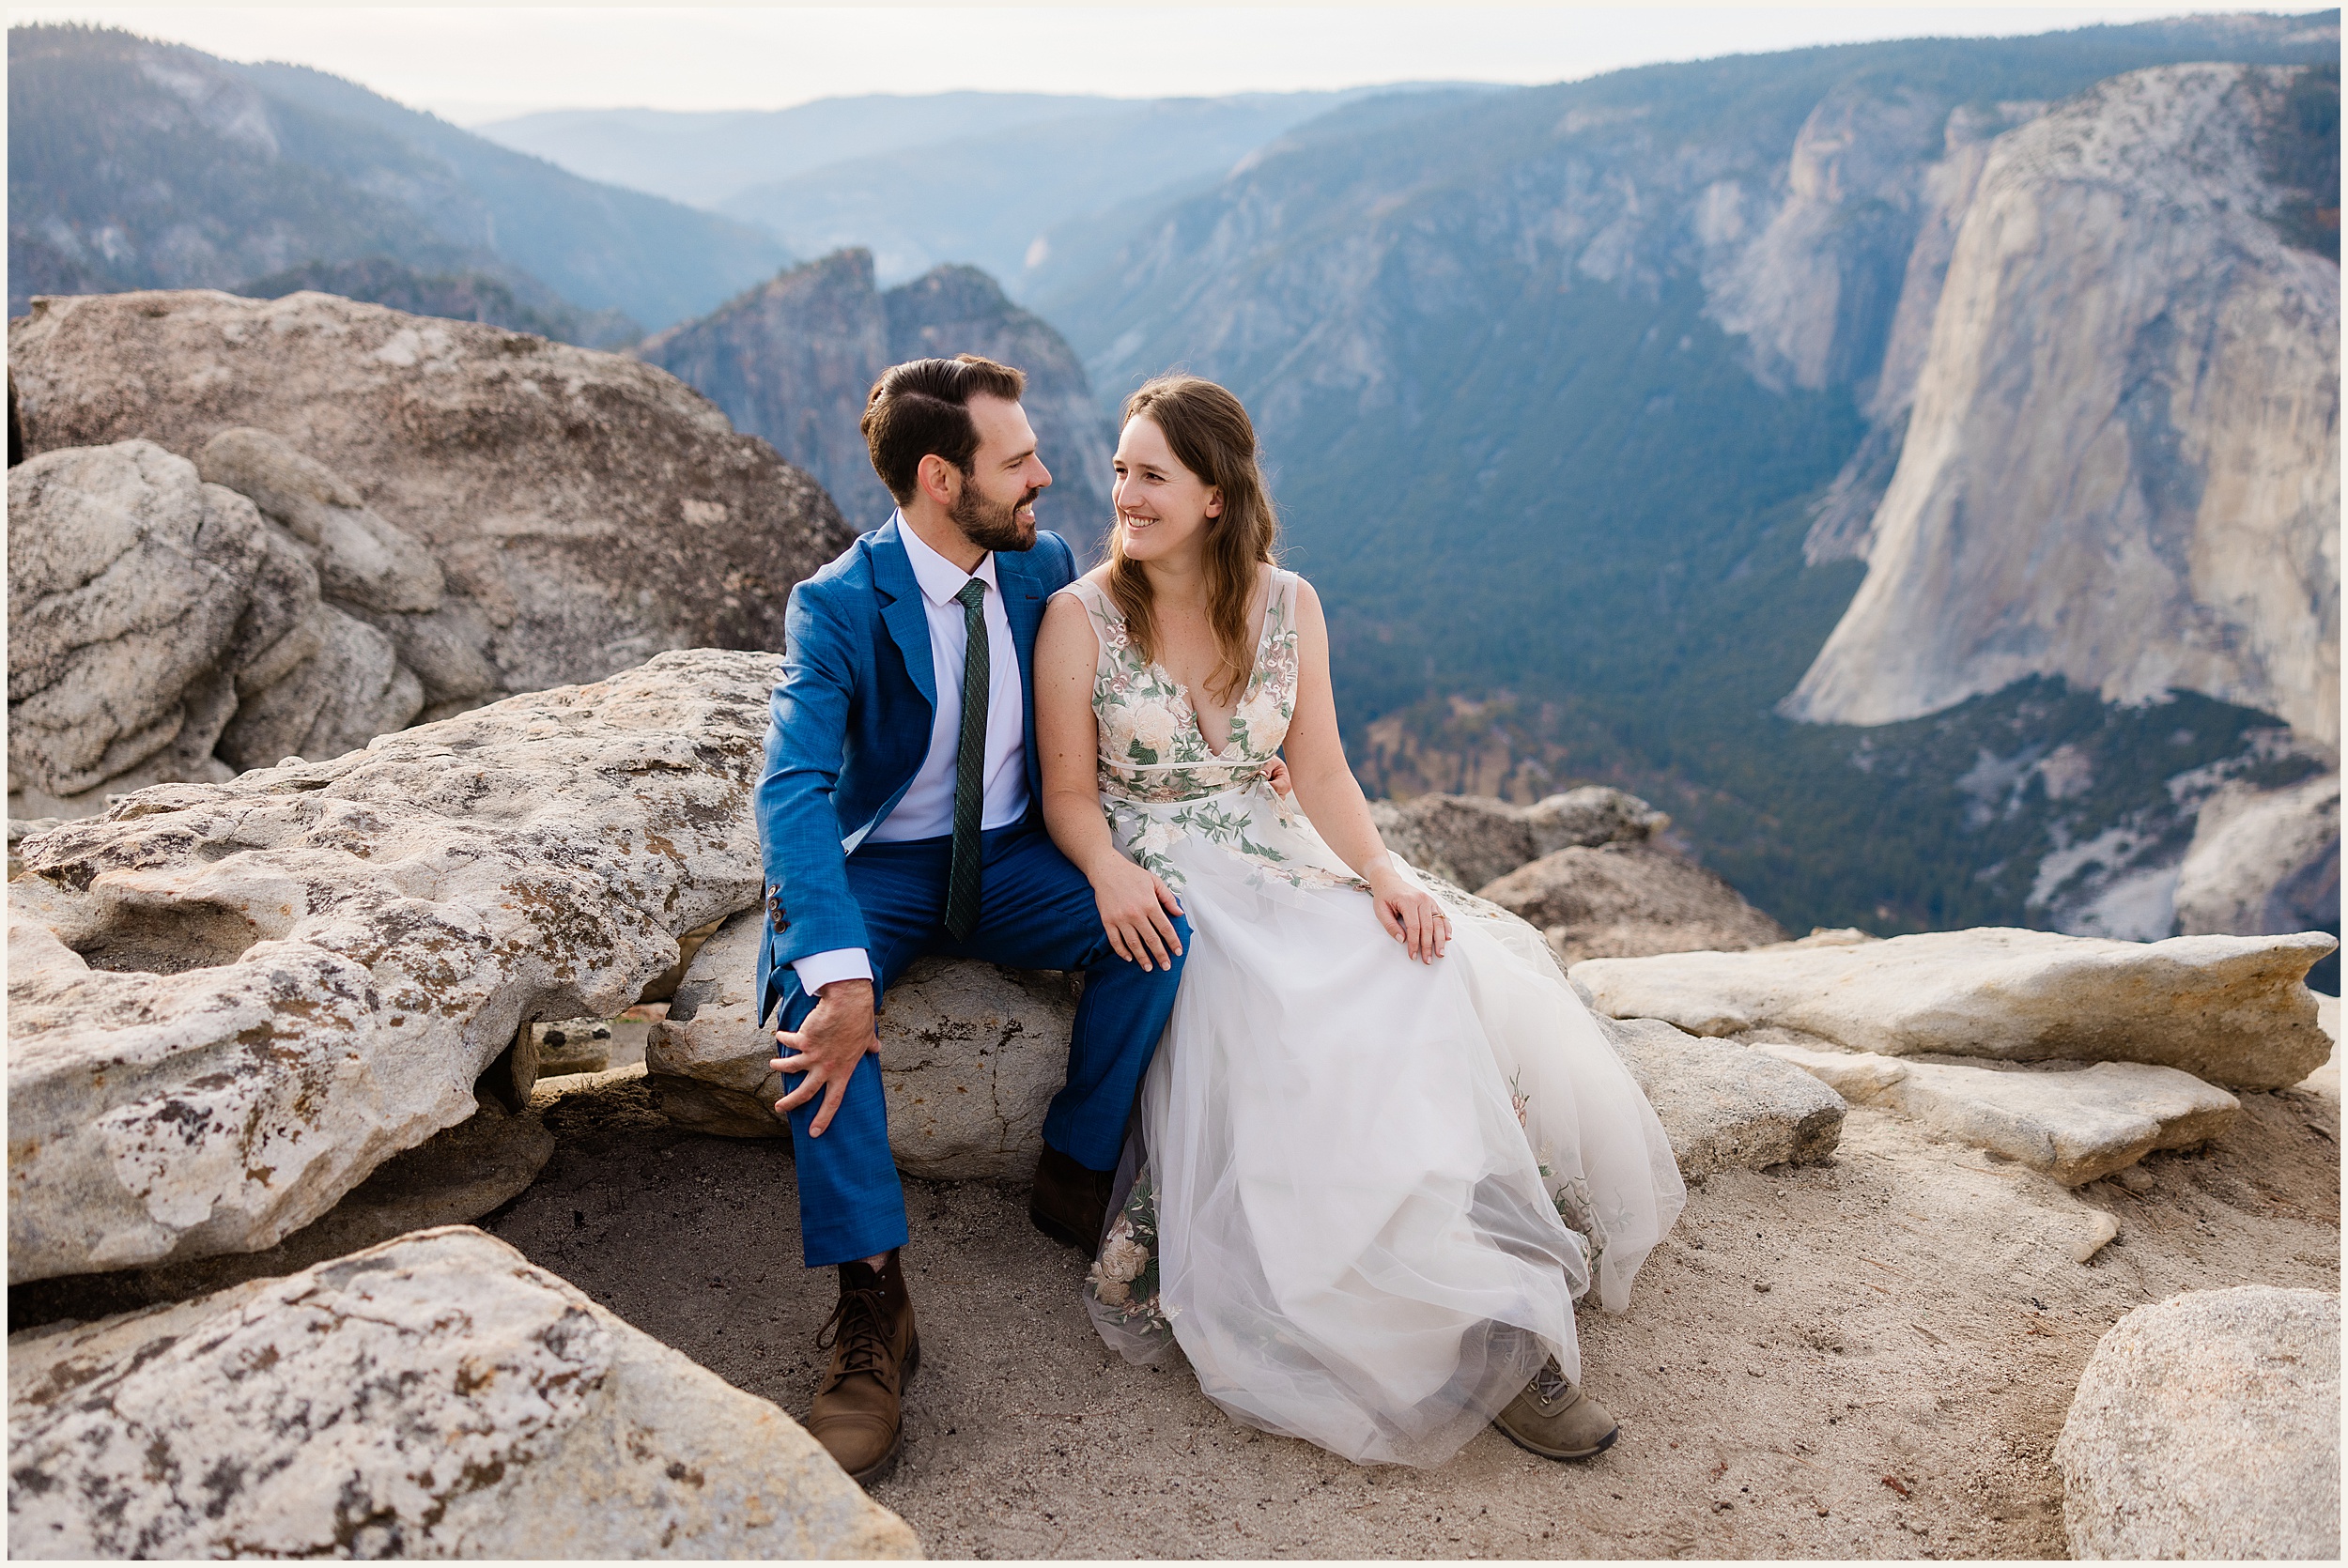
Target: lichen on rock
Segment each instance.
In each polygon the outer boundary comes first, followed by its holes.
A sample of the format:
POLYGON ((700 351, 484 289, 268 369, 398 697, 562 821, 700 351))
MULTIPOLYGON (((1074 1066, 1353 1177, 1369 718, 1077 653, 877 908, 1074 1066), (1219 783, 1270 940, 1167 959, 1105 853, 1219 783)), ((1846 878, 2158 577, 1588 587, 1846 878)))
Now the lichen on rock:
POLYGON ((507 1245, 467 1226, 424 1231, 301 1271, 172 1306, 13 1336, 9 1343, 8 1550, 20 1557, 919 1557, 919 1545, 902 1520, 866 1498, 813 1439, 773 1405, 738 1391, 622 1321, 507 1245))
POLYGON ((9 1278, 14 1281, 267 1247, 318 1216, 383 1161, 472 1113, 474 1084, 532 1020, 614 1015, 675 961, 679 934, 758 901, 761 862, 749 802, 761 761, 773 655, 702 651, 670 653, 605 682, 533 694, 389 737, 332 761, 255 771, 224 784, 158 786, 118 801, 106 819, 66 823, 20 845, 25 874, 9 884, 9 1278))

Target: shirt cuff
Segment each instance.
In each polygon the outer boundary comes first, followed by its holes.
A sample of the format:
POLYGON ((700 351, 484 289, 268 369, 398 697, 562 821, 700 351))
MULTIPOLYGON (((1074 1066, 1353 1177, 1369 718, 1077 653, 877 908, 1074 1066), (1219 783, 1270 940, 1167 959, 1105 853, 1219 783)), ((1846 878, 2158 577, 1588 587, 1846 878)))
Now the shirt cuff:
POLYGON ((818 995, 826 985, 843 979, 871 979, 873 976, 868 954, 861 948, 829 950, 811 955, 795 961, 793 966, 805 991, 811 995, 818 995))

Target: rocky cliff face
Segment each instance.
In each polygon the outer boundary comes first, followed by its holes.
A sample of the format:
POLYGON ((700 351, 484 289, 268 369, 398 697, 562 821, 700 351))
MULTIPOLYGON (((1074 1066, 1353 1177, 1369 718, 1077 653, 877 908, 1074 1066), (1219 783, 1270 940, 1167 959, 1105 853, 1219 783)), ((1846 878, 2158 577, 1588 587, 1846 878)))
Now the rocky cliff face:
POLYGON ((76 814, 101 809, 105 794, 158 781, 216 777, 294 755, 333 757, 388 730, 522 692, 602 677, 668 648, 780 649, 789 587, 843 547, 849 533, 820 487, 669 375, 634 361, 477 324, 435 320, 309 292, 269 302, 186 291, 43 300, 10 331, 10 380, 27 462, 10 470, 10 814, 76 814))
POLYGON ((2340 276, 2338 263, 2285 244, 2272 219, 2285 195, 2264 177, 2261 146, 2286 108, 2294 72, 2259 68, 2189 65, 2119 77, 2000 139, 1989 152, 1949 260, 1896 472, 1873 522, 1868 578, 1785 708, 1802 719, 1873 724, 1928 713, 2032 674, 2056 674, 2124 702, 2189 688, 2278 715, 2320 741, 2339 741, 2340 276))
MULTIPOLYGON (((1107 392, 1178 361, 1232 385, 1259 417, 1292 555, 1332 606, 1332 667, 1357 763, 1397 790, 1477 788, 1529 800, 1575 779, 1615 782, 1667 806, 1704 857, 1790 926, 1874 922, 1890 929, 2064 918, 2030 868, 2139 816, 2170 872, 2191 833, 2172 780, 2263 767, 2249 734, 2284 715, 2320 750, 2337 576, 2306 526, 2337 479, 2300 471, 2338 395, 2320 319, 2277 316, 2276 385, 2249 397, 2221 348, 2248 315, 2247 273, 2155 246, 2122 259, 2137 279, 2207 303, 2108 400, 2135 448, 2097 449, 2076 489, 2143 487, 2167 497, 2135 547, 2179 587, 2148 602, 2145 573, 2115 555, 2110 603, 2044 646, 1916 705, 1836 709, 1837 726, 1787 723, 1777 712, 1832 636, 1892 516, 1882 499, 1939 387, 1940 307, 1983 276, 1960 251, 2016 177, 2011 155, 2044 119, 2120 111, 2089 92, 2101 81, 2201 60, 2300 68, 2337 56, 2337 23, 2322 16, 2183 20, 2003 41, 1926 40, 1705 62, 1470 99, 1373 99, 1297 129, 1203 194, 1158 210, 1097 275, 1038 297, 1107 392), (2097 751, 2093 785, 2001 804, 1996 822, 1976 821, 1972 734, 1983 755, 2028 766, 2076 745, 2097 751), (2218 698, 2160 724, 2078 710, 2058 683, 2129 698, 2172 686, 2218 698), (1929 712, 1899 730, 1852 733, 1838 725, 1929 712), (2221 520, 2255 507, 2266 519, 2217 545, 2221 520), (2118 401, 2139 382, 2174 407, 2118 401)), ((2093 315, 2095 257, 2068 231, 2048 239, 2074 269, 2039 315, 2005 321, 2006 370, 2046 374, 2045 399, 2071 399, 2084 371, 2016 348, 2022 329, 2126 333, 2093 315)), ((2208 177, 2271 258, 2308 203, 2261 145, 2208 177)), ((2087 585, 2085 546, 2062 588, 1976 573, 1951 616, 2029 618, 2087 585)), ((1967 540, 2034 540, 2047 496, 2003 479, 1963 512, 1967 540)), ((1970 460, 1991 466, 2031 431, 2019 412, 2006 431, 1963 431, 1970 460)), ((2332 262, 2297 249, 2277 264, 2335 295, 2332 262)), ((2331 82, 2322 67, 2257 77, 2271 85, 2331 82)), ((1878 684, 1858 658, 1846 669, 1853 705, 1878 684)), ((2038 452, 2092 435, 2064 425, 2038 452)))
POLYGON ((1065 534, 1081 552, 1091 551, 1106 527, 1112 439, 1077 356, 1050 325, 1009 301, 993 280, 972 267, 941 267, 886 293, 876 288, 871 252, 846 250, 781 274, 709 315, 655 335, 633 353, 671 372, 712 399, 745 432, 761 436, 819 478, 857 529, 871 529, 887 520, 895 504, 873 471, 858 423, 870 385, 888 365, 915 358, 974 353, 1017 366, 1029 377, 1024 403, 1056 482, 1038 504, 1040 524, 1065 534))

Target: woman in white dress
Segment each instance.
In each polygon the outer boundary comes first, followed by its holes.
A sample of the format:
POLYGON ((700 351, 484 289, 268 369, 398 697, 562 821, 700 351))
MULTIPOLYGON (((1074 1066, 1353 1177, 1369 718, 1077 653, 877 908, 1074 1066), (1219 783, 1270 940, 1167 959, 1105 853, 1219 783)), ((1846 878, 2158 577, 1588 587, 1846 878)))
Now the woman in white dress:
POLYGON ((1151 1363, 1180 1345, 1208 1395, 1238 1420, 1366 1462, 1442 1463, 1489 1421, 1535 1453, 1582 1458, 1613 1440, 1614 1422, 1582 1393, 1572 1305, 1593 1284, 1607 1309, 1623 1310, 1637 1268, 1684 1206, 1685 1191, 1656 1115, 1531 930, 1424 878, 1386 852, 1343 755, 1329 682, 1325 622, 1310 584, 1274 564, 1274 518, 1244 409, 1214 383, 1180 376, 1151 382, 1127 401, 1118 452, 1112 558, 1048 605, 1033 665, 1048 826, 1060 848, 1091 881, 1112 945, 1136 962, 1164 962, 1177 941, 1169 913, 1186 914, 1193 932, 1175 1010, 1142 1088, 1140 1116, 1086 1299, 1103 1335, 1132 1360, 1151 1363), (1274 788, 1283 749, 1293 802, 1274 788))

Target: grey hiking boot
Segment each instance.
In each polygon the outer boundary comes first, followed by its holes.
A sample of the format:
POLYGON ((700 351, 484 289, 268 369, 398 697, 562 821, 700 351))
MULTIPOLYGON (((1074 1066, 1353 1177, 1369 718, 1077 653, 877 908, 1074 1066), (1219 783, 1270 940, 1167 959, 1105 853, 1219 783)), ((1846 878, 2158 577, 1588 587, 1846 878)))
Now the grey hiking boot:
POLYGON ((1619 1434, 1618 1424, 1604 1407, 1567 1379, 1552 1357, 1494 1421, 1494 1426, 1520 1447, 1542 1456, 1562 1460, 1589 1458, 1606 1449, 1619 1434))

